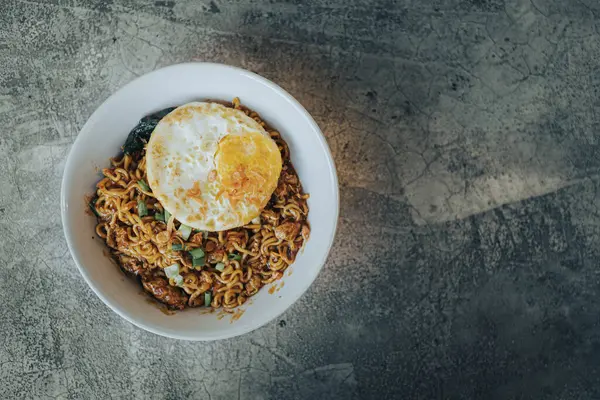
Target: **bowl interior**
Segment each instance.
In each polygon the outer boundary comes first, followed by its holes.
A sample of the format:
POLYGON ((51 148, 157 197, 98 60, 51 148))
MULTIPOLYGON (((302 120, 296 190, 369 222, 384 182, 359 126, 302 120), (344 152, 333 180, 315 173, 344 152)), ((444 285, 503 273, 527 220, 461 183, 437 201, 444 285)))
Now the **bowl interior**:
POLYGON ((338 212, 338 187, 334 165, 327 145, 319 129, 307 112, 290 95, 271 82, 247 71, 218 64, 190 63, 165 68, 141 77, 122 88, 103 103, 86 123, 73 146, 65 167, 62 189, 62 216, 66 238, 73 257, 87 283, 106 304, 127 320, 149 331, 170 337, 193 340, 212 340, 236 336, 257 328, 279 315, 298 299, 315 279, 327 256, 335 234, 338 212), (95 219, 86 212, 85 196, 93 193, 95 185, 101 177, 100 169, 109 165, 109 158, 118 154, 129 132, 141 117, 166 107, 180 105, 193 100, 217 99, 231 101, 235 96, 240 97, 242 104, 256 111, 272 126, 280 131, 290 147, 292 161, 302 182, 305 192, 309 193, 311 237, 280 283, 273 284, 279 289, 271 294, 267 286, 241 308, 245 312, 234 322, 230 317, 218 318, 219 313, 206 313, 206 309, 192 309, 170 315, 164 313, 142 293, 139 285, 126 277, 107 259, 105 243, 94 234, 95 219))

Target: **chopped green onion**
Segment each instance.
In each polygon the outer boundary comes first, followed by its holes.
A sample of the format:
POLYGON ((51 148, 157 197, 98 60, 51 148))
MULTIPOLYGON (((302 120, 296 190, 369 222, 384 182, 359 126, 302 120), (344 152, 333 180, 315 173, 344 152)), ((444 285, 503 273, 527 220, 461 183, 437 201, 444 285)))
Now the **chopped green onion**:
POLYGON ((238 261, 242 259, 241 255, 233 253, 228 254, 228 256, 229 260, 234 260, 238 261))
POLYGON ((182 223, 178 230, 181 234, 181 235, 184 240, 188 240, 189 237, 191 233, 192 228, 182 223))
POLYGON ((177 275, 172 279, 174 279, 174 283, 179 287, 183 287, 183 282, 184 280, 182 276, 181 275, 177 275))
POLYGON ((221 262, 220 262, 216 264, 215 267, 218 271, 223 271, 225 267, 225 264, 221 262))
POLYGON ((205 239, 205 241, 208 237, 208 231, 204 231, 203 234, 203 239, 205 239))
POLYGON ((150 188, 147 183, 143 180, 138 180, 138 184, 144 191, 149 192, 150 192, 150 188))
POLYGON ((189 252, 193 258, 200 258, 204 256, 205 254, 202 248, 196 248, 194 249, 189 251, 189 252))
POLYGON ((205 263, 205 257, 200 257, 198 258, 193 258, 192 261, 192 266, 195 267, 200 267, 204 265, 205 263))
POLYGON ((155 216, 155 220, 165 222, 164 215, 165 214, 159 213, 155 213, 154 218, 155 216))
POLYGON ((184 249, 184 245, 180 243, 173 243, 172 246, 172 250, 176 251, 180 251, 184 249))
POLYGON ((167 210, 165 208, 164 213, 164 222, 167 223, 168 223, 168 222, 171 217, 171 213, 167 210))
POLYGON ((93 197, 88 204, 89 207, 96 217, 101 217, 96 209, 95 205, 98 199, 97 197, 93 197))
POLYGON ((178 274, 179 276, 179 264, 176 263, 167 267, 163 270, 167 278, 175 278, 178 274))
POLYGON ((148 215, 148 210, 146 205, 144 201, 140 200, 138 200, 137 209, 138 207, 138 215, 141 217, 148 215))
POLYGON ((209 292, 205 292, 205 300, 204 304, 206 307, 210 306, 211 300, 211 293, 209 292))

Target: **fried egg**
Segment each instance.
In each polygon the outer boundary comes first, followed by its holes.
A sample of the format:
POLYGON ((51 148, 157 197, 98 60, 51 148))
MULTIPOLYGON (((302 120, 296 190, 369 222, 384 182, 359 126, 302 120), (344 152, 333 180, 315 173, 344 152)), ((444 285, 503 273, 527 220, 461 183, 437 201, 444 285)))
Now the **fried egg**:
POLYGON ((261 125, 241 111, 215 103, 201 102, 192 102, 176 108, 158 123, 148 143, 146 151, 146 166, 148 182, 154 194, 164 207, 180 222, 203 231, 221 231, 245 225, 258 216, 269 200, 276 187, 282 168, 282 159, 277 145, 261 125))

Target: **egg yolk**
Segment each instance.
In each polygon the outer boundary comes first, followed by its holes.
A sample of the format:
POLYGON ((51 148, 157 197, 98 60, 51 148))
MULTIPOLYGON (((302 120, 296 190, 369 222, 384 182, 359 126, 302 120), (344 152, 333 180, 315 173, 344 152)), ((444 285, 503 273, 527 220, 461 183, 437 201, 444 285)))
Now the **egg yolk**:
POLYGON ((234 209, 239 201, 254 205, 260 209, 265 206, 276 186, 282 167, 282 159, 278 148, 274 141, 259 132, 247 132, 243 135, 226 135, 220 140, 215 158, 216 170, 216 176, 220 183, 221 190, 219 194, 229 199, 234 209))

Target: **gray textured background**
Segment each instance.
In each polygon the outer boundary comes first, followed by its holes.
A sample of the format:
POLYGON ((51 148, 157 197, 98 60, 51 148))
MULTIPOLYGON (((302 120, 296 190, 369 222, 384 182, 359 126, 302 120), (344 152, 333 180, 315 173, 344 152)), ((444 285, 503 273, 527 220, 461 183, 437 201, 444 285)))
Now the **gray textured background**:
POLYGON ((600 399, 600 210, 598 206, 600 50, 599 22, 600 4, 597 0, 407 0, 212 1, 58 0, 52 1, 0 1, 0 398, 304 399, 403 398, 432 399, 600 399), (337 163, 341 187, 341 215, 337 240, 326 266, 309 292, 279 320, 243 337, 216 343, 186 343, 147 334, 119 318, 98 300, 79 275, 64 243, 58 206, 60 178, 68 150, 87 117, 112 92, 135 77, 159 67, 189 60, 217 61, 250 69, 280 84, 304 104, 324 130, 337 163))

